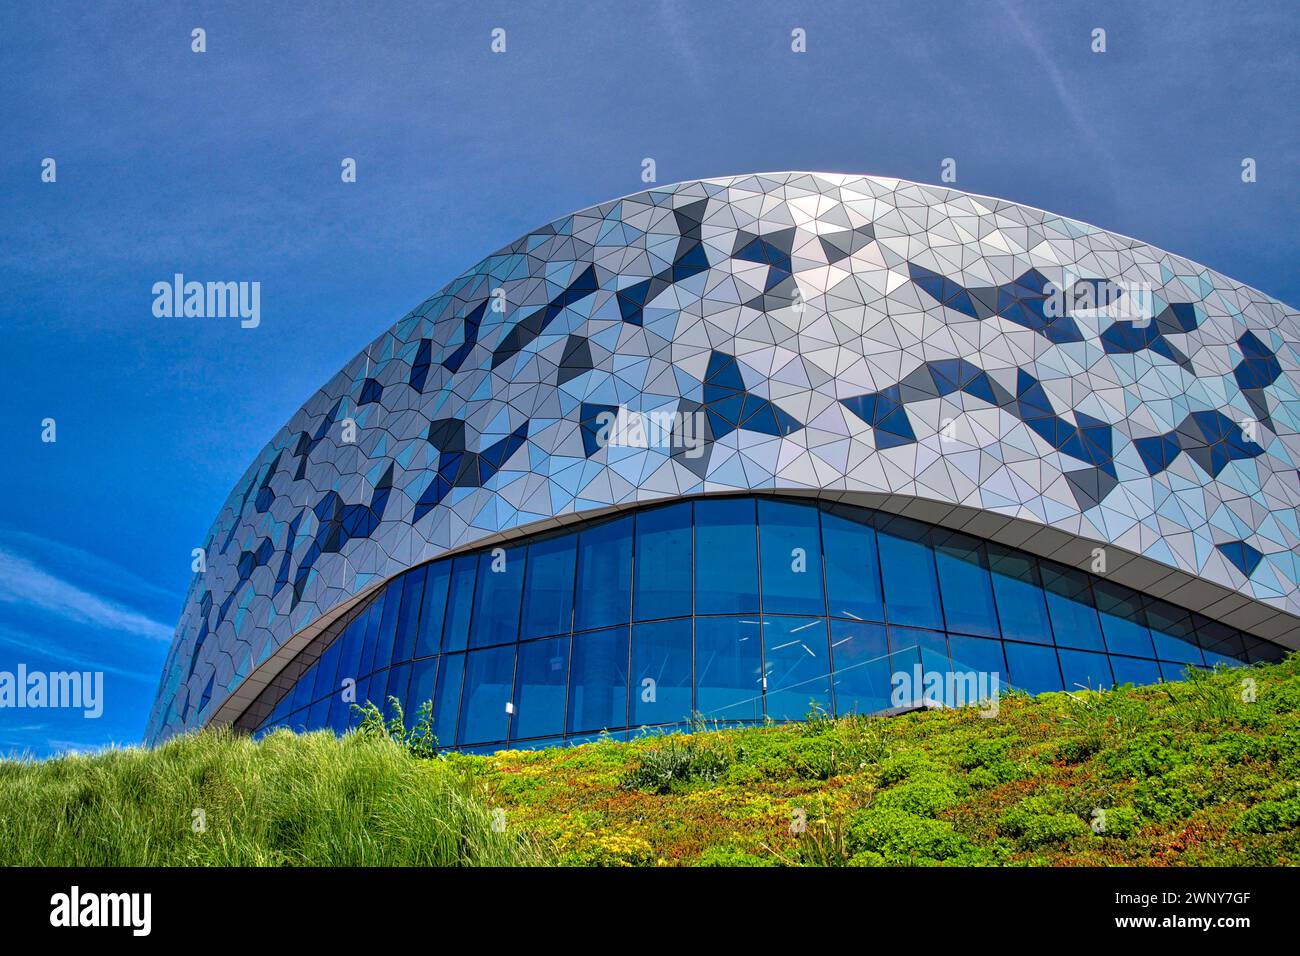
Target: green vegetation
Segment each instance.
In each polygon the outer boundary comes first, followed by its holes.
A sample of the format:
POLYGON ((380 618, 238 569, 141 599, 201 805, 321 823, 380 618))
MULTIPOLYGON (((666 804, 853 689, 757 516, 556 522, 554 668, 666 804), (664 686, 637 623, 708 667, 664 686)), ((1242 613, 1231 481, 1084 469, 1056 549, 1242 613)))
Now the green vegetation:
POLYGON ((370 708, 362 730, 345 736, 274 734, 259 743, 216 732, 180 738, 153 752, 129 750, 43 762, 0 762, 0 864, 502 864, 755 866, 762 865, 1284 865, 1300 863, 1300 654, 1276 666, 1194 673, 1181 683, 1113 691, 1004 697, 994 718, 971 708, 884 718, 828 719, 820 713, 799 724, 598 742, 578 747, 472 756, 437 752, 424 711, 410 729, 370 708), (205 810, 206 832, 193 832, 192 812, 205 810))
POLYGON ((358 732, 339 739, 329 732, 272 735, 258 743, 220 731, 180 737, 153 751, 130 749, 47 761, 0 761, 0 865, 308 865, 331 866, 400 865, 507 865, 545 862, 546 856, 520 831, 494 832, 482 781, 442 761, 416 759, 384 737, 358 732))

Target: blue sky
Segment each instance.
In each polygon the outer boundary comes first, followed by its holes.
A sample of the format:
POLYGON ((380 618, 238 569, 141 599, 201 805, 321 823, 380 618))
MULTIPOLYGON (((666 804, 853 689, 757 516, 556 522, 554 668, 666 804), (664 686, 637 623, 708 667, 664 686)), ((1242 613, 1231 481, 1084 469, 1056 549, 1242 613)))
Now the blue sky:
POLYGON ((0 753, 53 751, 138 742, 190 576, 190 555, 246 465, 303 400, 383 328, 483 256, 551 218, 640 188, 641 159, 654 157, 660 183, 762 170, 801 169, 870 173, 938 183, 943 158, 957 159, 957 187, 1060 212, 1180 253, 1293 305, 1300 304, 1296 104, 1300 20, 1287 3, 824 3, 368 4, 5 4, 0 21, 0 319, 5 396, 0 459, 0 670, 103 670, 104 716, 90 720, 77 711, 0 709, 0 753), (155 319, 150 288, 178 272, 200 279, 260 281, 262 325, 250 330, 229 319, 155 319), (808 53, 790 52, 791 28, 807 29, 808 53), (341 158, 357 159, 358 182, 340 183, 341 158), (489 32, 507 29, 507 54, 489 52, 489 32), (1092 28, 1107 29, 1107 53, 1089 51, 1092 28), (191 53, 190 30, 206 29, 208 52, 191 53), (41 443, 41 419, 57 420, 57 443, 41 443), (1259 182, 1242 184, 1240 163, 1255 158, 1259 182), (56 158, 57 182, 41 183, 42 158, 56 158))

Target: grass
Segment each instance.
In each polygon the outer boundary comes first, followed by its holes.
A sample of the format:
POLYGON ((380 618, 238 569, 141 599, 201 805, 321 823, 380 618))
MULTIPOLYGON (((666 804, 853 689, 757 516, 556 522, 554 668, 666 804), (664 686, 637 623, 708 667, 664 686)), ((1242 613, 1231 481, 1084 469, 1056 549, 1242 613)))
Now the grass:
POLYGON ((153 751, 130 749, 46 761, 0 761, 0 862, 4 865, 271 865, 347 866, 386 865, 506 865, 544 862, 538 845, 519 832, 495 832, 480 780, 440 760, 418 760, 385 739, 353 733, 339 740, 332 733, 274 734, 259 742, 223 731, 180 737, 153 751))
POLYGON ((176 739, 156 751, 127 750, 37 762, 0 761, 0 864, 633 865, 1294 865, 1300 862, 1300 654, 1274 666, 1192 673, 1185 682, 1113 691, 1004 696, 994 718, 973 709, 921 712, 893 718, 813 719, 797 724, 592 743, 577 747, 418 759, 379 734, 274 734, 257 743, 217 732, 176 739), (194 808, 205 809, 206 833, 194 833, 190 822, 194 808))

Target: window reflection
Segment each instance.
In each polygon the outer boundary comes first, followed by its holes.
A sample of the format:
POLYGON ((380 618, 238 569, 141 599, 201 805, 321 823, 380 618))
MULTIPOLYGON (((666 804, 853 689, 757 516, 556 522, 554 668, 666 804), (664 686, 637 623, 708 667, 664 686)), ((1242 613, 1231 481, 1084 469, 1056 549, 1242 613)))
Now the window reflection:
POLYGON ((567 730, 572 733, 627 727, 629 631, 625 626, 575 635, 573 639, 571 673, 569 686, 567 730))
POLYGON ((805 618, 765 616, 763 620, 765 702, 767 716, 775 720, 799 720, 813 712, 829 714, 831 710, 829 647, 826 621, 823 617, 805 618))
POLYGON ((696 614, 758 613, 759 607, 757 553, 756 548, 755 501, 745 498, 722 498, 696 501, 696 559, 695 564, 696 614))
POLYGON ((745 617, 696 618, 695 662, 697 709, 706 719, 720 721, 761 720, 763 716, 761 623, 755 616, 745 617))
POLYGON ((635 586, 634 611, 636 620, 643 621, 688 616, 691 612, 692 527, 692 505, 688 501, 666 507, 652 508, 638 514, 636 521, 635 586))
POLYGON ((532 542, 528 548, 522 621, 521 640, 569 633, 572 620, 576 542, 574 536, 570 534, 532 542))
POLYGON ((482 650, 472 651, 466 655, 464 687, 462 697, 458 741, 464 745, 506 740, 510 714, 507 709, 513 688, 515 646, 502 646, 482 650))
POLYGON ((763 611, 768 614, 794 614, 825 615, 819 522, 817 509, 806 504, 776 500, 760 499, 758 503, 759 533, 759 554, 763 611))
POLYGON ((933 551, 928 542, 928 527, 905 518, 889 517, 879 525, 877 537, 883 578, 887 615, 890 622, 917 627, 942 628, 943 624, 933 551))
POLYGON ((474 616, 470 637, 470 647, 482 647, 516 641, 518 636, 520 605, 524 575, 525 547, 496 547, 479 555, 474 616))
POLYGON ((625 623, 629 620, 631 593, 632 519, 630 515, 585 529, 578 535, 578 564, 575 600, 574 629, 579 631, 625 623))
POLYGON ((632 634, 631 709, 633 725, 656 724, 688 720, 692 711, 692 621, 688 618, 634 625, 632 634))
POLYGON ((511 738, 526 738, 562 734, 564 730, 565 692, 568 670, 569 637, 557 637, 520 644, 519 648, 514 699, 514 718, 511 731, 511 738))

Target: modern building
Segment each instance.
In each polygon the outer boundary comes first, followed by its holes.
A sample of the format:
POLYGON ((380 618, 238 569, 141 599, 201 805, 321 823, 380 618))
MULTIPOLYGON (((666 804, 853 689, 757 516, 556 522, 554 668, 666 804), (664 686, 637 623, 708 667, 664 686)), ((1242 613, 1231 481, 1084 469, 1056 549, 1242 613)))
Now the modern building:
POLYGON ((1080 222, 1005 201, 892 179, 782 172, 684 183, 628 196, 555 220, 486 258, 384 332, 302 406, 249 467, 214 523, 170 651, 146 734, 150 743, 198 726, 231 724, 244 729, 347 727, 351 700, 432 701, 436 734, 445 746, 495 749, 680 725, 696 714, 717 722, 802 718, 813 704, 838 715, 890 707, 890 675, 911 670, 988 672, 1030 692, 1170 679, 1190 667, 1273 660, 1300 644, 1300 314, 1275 300, 1175 255, 1080 222))

